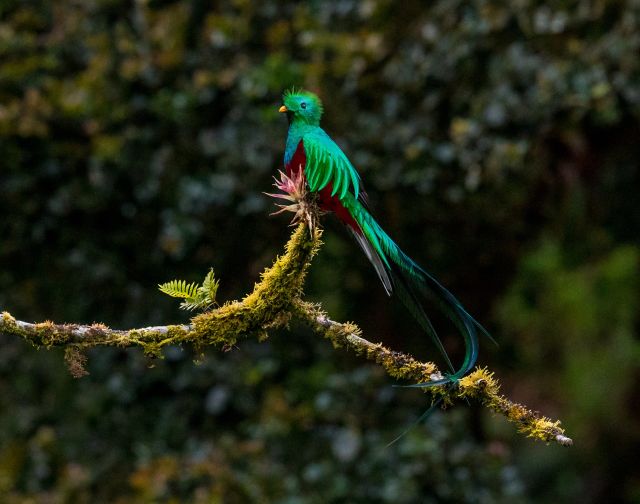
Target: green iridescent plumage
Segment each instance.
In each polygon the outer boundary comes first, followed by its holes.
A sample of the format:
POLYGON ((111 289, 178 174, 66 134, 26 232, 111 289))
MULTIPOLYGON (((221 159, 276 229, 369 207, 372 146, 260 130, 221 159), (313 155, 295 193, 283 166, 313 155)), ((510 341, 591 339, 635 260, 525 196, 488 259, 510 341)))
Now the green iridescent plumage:
POLYGON ((316 131, 304 136, 304 144, 307 161, 305 173, 311 191, 319 191, 325 188, 330 181, 333 185, 331 196, 338 194, 340 199, 345 198, 350 188, 357 199, 359 191, 359 177, 355 169, 344 154, 324 131, 316 131))
POLYGON ((453 366, 433 326, 425 312, 422 299, 429 298, 450 319, 465 341, 465 356, 463 364, 457 371, 447 377, 415 386, 427 386, 455 382, 467 373, 475 364, 478 353, 476 328, 489 335, 467 312, 458 300, 431 275, 403 252, 374 219, 367 206, 359 175, 344 153, 319 125, 324 108, 319 98, 308 91, 292 89, 284 93, 281 112, 286 112, 290 123, 285 151, 285 165, 289 173, 303 169, 310 192, 318 193, 320 208, 333 212, 342 220, 370 260, 388 293, 396 292, 423 329, 432 339, 445 358, 453 373, 453 366))
POLYGON ((283 101, 288 113, 292 115, 285 155, 285 165, 291 159, 299 142, 303 137, 307 162, 305 169, 305 175, 311 191, 317 192, 325 188, 329 182, 333 185, 332 194, 344 198, 350 189, 357 199, 359 192, 360 179, 357 172, 346 156, 333 140, 318 126, 324 109, 317 95, 304 91, 291 90, 284 93, 283 101))

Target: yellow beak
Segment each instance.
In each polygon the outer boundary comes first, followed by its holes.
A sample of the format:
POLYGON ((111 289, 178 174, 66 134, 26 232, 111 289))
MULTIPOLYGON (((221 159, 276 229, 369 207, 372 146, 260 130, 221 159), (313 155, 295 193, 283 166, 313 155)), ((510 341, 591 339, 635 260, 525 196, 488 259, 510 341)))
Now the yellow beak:
POLYGON ((279 109, 278 111, 281 113, 288 112, 288 110, 286 106, 284 105, 282 105, 279 109))

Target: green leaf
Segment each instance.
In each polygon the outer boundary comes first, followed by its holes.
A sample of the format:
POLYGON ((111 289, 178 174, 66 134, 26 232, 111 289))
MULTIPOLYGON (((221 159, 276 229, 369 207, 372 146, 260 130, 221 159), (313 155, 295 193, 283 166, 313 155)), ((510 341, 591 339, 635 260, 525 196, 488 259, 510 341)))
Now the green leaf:
POLYGON ((160 291, 172 297, 188 299, 192 299, 196 297, 199 285, 195 282, 189 284, 184 280, 171 280, 173 281, 158 285, 160 291))

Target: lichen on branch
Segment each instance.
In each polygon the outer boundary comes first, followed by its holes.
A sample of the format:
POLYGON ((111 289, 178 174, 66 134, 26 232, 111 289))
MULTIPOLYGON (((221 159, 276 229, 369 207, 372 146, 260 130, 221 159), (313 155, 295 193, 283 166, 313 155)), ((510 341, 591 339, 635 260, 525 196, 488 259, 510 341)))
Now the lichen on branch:
MULTIPOLYGON (((77 377, 86 375, 84 350, 98 346, 141 347, 146 355, 162 357, 161 349, 168 345, 191 345, 200 352, 209 345, 228 350, 240 339, 254 336, 263 341, 272 329, 287 327, 293 319, 306 323, 318 334, 329 339, 335 348, 345 348, 382 366, 391 377, 417 383, 426 382, 443 377, 434 363, 420 361, 408 354, 391 350, 378 343, 373 343, 364 338, 359 327, 352 323, 341 323, 331 320, 319 305, 302 300, 304 283, 311 262, 321 245, 322 230, 316 225, 310 231, 307 219, 302 219, 286 245, 284 256, 277 257, 272 266, 265 270, 251 293, 241 300, 228 302, 219 307, 194 316, 189 324, 148 327, 125 330, 112 329, 102 324, 83 325, 46 322, 34 324, 17 320, 6 311, 0 315, 0 333, 21 337, 37 347, 65 347, 65 359, 72 374, 77 377)), ((501 395, 494 374, 485 368, 477 368, 454 386, 430 387, 422 390, 449 405, 462 400, 474 400, 513 423, 519 433, 547 442, 554 442, 566 446, 572 444, 571 438, 566 437, 559 421, 553 421, 501 395)))

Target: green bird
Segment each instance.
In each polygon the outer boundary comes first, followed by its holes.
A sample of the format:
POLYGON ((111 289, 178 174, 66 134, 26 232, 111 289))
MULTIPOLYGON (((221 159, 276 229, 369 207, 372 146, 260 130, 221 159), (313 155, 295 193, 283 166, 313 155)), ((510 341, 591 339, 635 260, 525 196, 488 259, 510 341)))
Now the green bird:
POLYGON ((287 114, 289 124, 284 157, 285 170, 290 178, 298 176, 301 169, 309 191, 316 194, 319 207, 324 211, 333 212, 346 227, 372 264, 388 295, 396 293, 443 355, 451 371, 445 378, 414 385, 422 387, 455 383, 472 369, 476 362, 478 354, 477 328, 490 337, 485 329, 469 314, 458 300, 430 274, 404 253, 375 220, 370 212, 359 174, 341 149, 319 125, 323 110, 322 103, 316 95, 308 91, 291 89, 285 92, 279 112, 287 114), (465 358, 459 369, 455 371, 438 335, 424 309, 422 298, 430 298, 451 321, 463 337, 465 344, 465 358))

